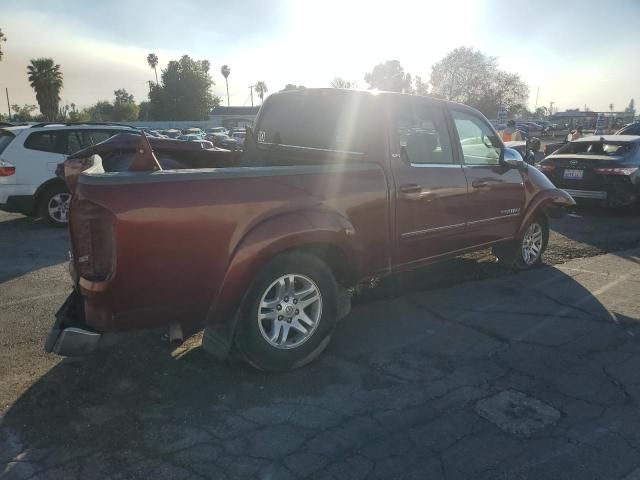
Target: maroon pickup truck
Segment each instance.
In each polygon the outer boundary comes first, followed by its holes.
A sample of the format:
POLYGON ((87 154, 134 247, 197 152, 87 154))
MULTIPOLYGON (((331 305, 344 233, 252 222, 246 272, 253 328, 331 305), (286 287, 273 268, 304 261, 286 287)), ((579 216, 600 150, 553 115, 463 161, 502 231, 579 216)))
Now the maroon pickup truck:
POLYGON ((419 96, 333 89, 308 89, 274 94, 266 100, 257 117, 254 131, 247 131, 244 153, 236 159, 212 150, 211 161, 194 164, 174 151, 172 169, 162 168, 165 151, 139 137, 124 148, 118 136, 66 160, 67 181, 74 194, 70 211, 71 267, 75 289, 57 314, 55 324, 46 342, 46 350, 63 355, 80 355, 95 349, 108 335, 129 330, 195 324, 204 327, 203 348, 222 358, 233 348, 257 368, 278 371, 302 366, 314 358, 327 346, 337 320, 348 313, 352 288, 382 276, 490 246, 500 260, 520 270, 538 264, 548 241, 547 213, 551 209, 575 204, 569 194, 554 187, 542 173, 523 162, 518 152, 505 148, 492 126, 478 111, 462 105, 419 96), (116 155, 119 172, 104 168, 116 155))

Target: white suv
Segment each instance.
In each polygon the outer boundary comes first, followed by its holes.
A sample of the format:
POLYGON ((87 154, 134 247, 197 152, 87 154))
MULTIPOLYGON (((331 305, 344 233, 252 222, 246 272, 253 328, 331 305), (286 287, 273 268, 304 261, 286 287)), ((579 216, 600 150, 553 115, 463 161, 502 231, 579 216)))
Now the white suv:
POLYGON ((65 160, 67 156, 79 150, 101 142, 120 132, 131 132, 133 128, 122 125, 96 124, 80 124, 42 123, 44 124, 13 126, 0 128, 0 210, 39 216, 53 225, 66 226, 70 195, 63 181, 54 175, 57 165, 65 160))

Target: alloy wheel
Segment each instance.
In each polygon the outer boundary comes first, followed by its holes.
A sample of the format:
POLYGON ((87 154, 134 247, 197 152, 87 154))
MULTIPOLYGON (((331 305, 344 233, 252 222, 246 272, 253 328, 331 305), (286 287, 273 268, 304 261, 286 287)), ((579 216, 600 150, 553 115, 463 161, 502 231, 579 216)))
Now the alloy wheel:
POLYGON ((531 266, 537 262, 542 252, 543 244, 543 230, 539 223, 533 222, 527 229, 524 235, 521 246, 522 258, 524 262, 527 266, 531 266))
POLYGON ((265 340, 272 346, 279 349, 291 349, 299 346, 311 337, 318 325, 322 314, 322 296, 319 288, 313 280, 306 276, 298 274, 287 274, 278 278, 268 286, 262 296, 258 307, 257 318, 259 329, 265 340))
POLYGON ((49 216, 53 220, 58 223, 68 223, 68 215, 71 197, 71 193, 57 193, 50 198, 47 205, 47 209, 49 216))

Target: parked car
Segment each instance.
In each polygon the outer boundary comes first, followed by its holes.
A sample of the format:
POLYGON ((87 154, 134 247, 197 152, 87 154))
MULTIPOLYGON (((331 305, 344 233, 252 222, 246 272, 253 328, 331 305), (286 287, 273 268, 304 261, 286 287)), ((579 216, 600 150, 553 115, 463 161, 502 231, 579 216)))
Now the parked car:
POLYGON ((65 159, 67 155, 107 139, 120 132, 134 130, 131 128, 118 125, 98 124, 76 124, 41 123, 35 124, 0 128, 0 209, 32 216, 39 216, 54 226, 66 226, 68 219, 68 213, 70 194, 64 182, 55 176, 56 165, 65 159))
POLYGON ((627 125, 626 125, 615 133, 617 135, 640 135, 640 120, 639 122, 631 123, 627 125))
POLYGON ((222 127, 212 127, 214 128, 209 128, 205 130, 205 134, 228 134, 228 130, 226 128, 222 127))
POLYGON ((232 130, 231 134, 231 138, 235 139, 238 143, 239 147, 243 147, 245 142, 246 130, 242 129, 242 130, 238 129, 236 130, 232 130))
POLYGON ((214 146, 217 147, 229 150, 236 150, 241 147, 239 142, 236 138, 232 138, 225 134, 218 133, 207 136, 207 139, 213 142, 214 146))
POLYGON ((188 141, 202 141, 203 139, 200 135, 194 134, 185 134, 177 137, 177 140, 188 141))
MULTIPOLYGON (((264 370, 279 371, 299 367, 313 360, 328 344, 337 320, 349 313, 351 288, 387 275, 492 245, 500 261, 519 270, 537 265, 548 243, 548 211, 575 203, 567 193, 554 187, 543 174, 525 164, 518 153, 505 147, 481 112, 459 104, 419 96, 336 89, 305 89, 271 94, 258 113, 255 132, 247 135, 240 167, 163 171, 151 148, 141 140, 128 171, 103 173, 100 157, 123 148, 114 140, 103 143, 99 157, 92 149, 70 157, 64 168, 71 173, 73 164, 91 166, 80 175, 68 173, 67 180, 76 193, 71 204, 71 270, 75 289, 59 311, 45 350, 64 355, 83 354, 95 349, 103 336, 122 331, 192 322, 204 327, 203 349, 224 358, 233 346, 252 365, 264 370)), ((219 149, 209 155, 235 155, 219 149)))
POLYGON ((638 171, 640 164, 640 136, 620 135, 605 135, 584 137, 566 144, 544 159, 539 167, 557 187, 564 189, 578 200, 596 200, 612 207, 627 206, 637 202, 640 194, 640 178, 638 171))
POLYGON ((181 131, 176 129, 167 129, 160 132, 168 138, 175 139, 183 134, 181 131))

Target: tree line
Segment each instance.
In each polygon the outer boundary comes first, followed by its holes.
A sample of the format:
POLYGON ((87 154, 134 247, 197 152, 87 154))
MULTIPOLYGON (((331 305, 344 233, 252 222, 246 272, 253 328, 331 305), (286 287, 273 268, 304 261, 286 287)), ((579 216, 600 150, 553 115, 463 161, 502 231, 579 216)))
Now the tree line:
MULTIPOLYGON (((221 99, 210 91, 215 84, 211 75, 211 63, 207 60, 194 60, 187 54, 176 60, 171 60, 158 76, 159 57, 151 52, 146 59, 155 76, 155 81, 149 81, 148 99, 138 103, 124 88, 115 90, 113 100, 103 100, 79 111, 73 103, 60 107, 60 93, 63 87, 63 76, 60 65, 50 58, 32 59, 27 68, 27 79, 35 92, 40 114, 36 113, 36 105, 12 105, 13 121, 48 120, 122 122, 164 120, 207 120, 210 110, 221 104, 221 99)), ((541 107, 534 112, 527 111, 529 88, 517 73, 506 72, 498 67, 496 58, 469 47, 457 47, 432 66, 429 80, 406 73, 399 60, 388 60, 375 66, 363 76, 368 88, 419 95, 426 95, 466 104, 478 109, 490 118, 495 118, 502 106, 506 106, 510 116, 534 115, 542 117, 552 114, 551 108, 541 107)), ((337 76, 329 84, 335 88, 358 88, 357 82, 337 76)), ((225 64, 219 70, 225 81, 227 106, 230 104, 229 87, 230 67, 225 64)), ((252 87, 262 102, 269 89, 264 81, 258 81, 252 87)), ((0 28, 0 62, 2 59, 2 45, 6 38, 0 28)), ((302 89, 303 85, 287 84, 283 90, 302 89)), ((636 110, 632 99, 628 108, 636 110)))

